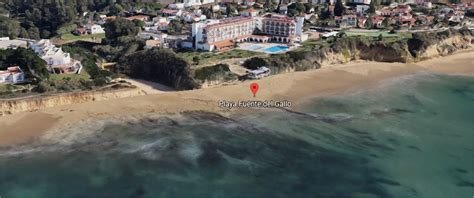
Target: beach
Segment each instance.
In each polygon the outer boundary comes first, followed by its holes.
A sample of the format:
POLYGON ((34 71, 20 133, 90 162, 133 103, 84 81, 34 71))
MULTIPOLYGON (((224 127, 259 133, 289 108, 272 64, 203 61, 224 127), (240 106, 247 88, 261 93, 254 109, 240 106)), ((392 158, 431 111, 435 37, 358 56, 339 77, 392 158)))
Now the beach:
POLYGON ((286 100, 291 101, 295 110, 306 101, 315 97, 328 96, 358 90, 377 85, 385 80, 392 79, 412 74, 436 72, 448 74, 474 75, 474 51, 470 50, 452 55, 409 64, 399 63, 357 62, 341 65, 333 65, 310 71, 280 74, 256 81, 249 81, 223 86, 196 90, 176 92, 166 92, 141 96, 54 107, 33 112, 26 112, 0 117, 0 146, 10 146, 16 144, 27 143, 39 137, 49 130, 74 126, 77 122, 88 121, 151 113, 170 114, 191 111, 201 111, 218 112, 224 114, 236 111, 249 111, 248 109, 230 110, 218 107, 218 101, 223 100, 286 100), (261 87, 255 99, 248 87, 253 82, 258 82, 261 87))

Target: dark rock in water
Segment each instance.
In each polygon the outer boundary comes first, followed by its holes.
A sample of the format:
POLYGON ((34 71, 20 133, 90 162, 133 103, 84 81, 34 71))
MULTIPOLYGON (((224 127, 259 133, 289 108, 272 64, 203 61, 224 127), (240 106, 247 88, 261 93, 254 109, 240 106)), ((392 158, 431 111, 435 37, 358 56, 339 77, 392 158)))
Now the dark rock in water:
POLYGON ((468 171, 464 169, 460 168, 455 168, 454 170, 459 173, 468 173, 468 171))
POLYGON ((369 156, 373 158, 379 159, 378 158, 380 157, 378 155, 374 154, 370 154, 369 156))
POLYGON ((133 198, 136 198, 143 197, 146 193, 145 189, 141 186, 135 189, 134 195, 130 196, 133 198))
POLYGON ((401 143, 397 140, 393 138, 389 138, 388 141, 393 144, 398 145, 401 143))
POLYGON ((421 149, 420 148, 413 145, 410 145, 406 147, 417 151, 421 151, 421 149))
POLYGON ((380 150, 390 151, 394 151, 396 150, 392 148, 384 145, 373 142, 363 141, 362 144, 368 147, 372 147, 382 149, 380 150))
POLYGON ((394 116, 400 114, 410 113, 414 113, 415 112, 410 110, 398 108, 390 108, 382 111, 371 112, 370 115, 373 116, 377 117, 394 116))
POLYGON ((460 187, 474 187, 474 182, 466 181, 459 181, 461 182, 457 182, 456 185, 460 187))
POLYGON ((423 106, 423 104, 416 96, 412 95, 405 95, 405 97, 410 103, 415 105, 418 106, 423 106))
POLYGON ((383 178, 377 178, 376 181, 381 183, 390 185, 395 186, 400 186, 401 184, 399 182, 383 178))
POLYGON ((395 113, 399 113, 397 114, 404 113, 415 113, 413 111, 405 109, 397 108, 393 108, 391 111, 395 113))
POLYGON ((215 113, 204 111, 190 111, 182 113, 188 118, 191 118, 195 120, 202 121, 206 120, 209 121, 218 123, 227 122, 235 122, 235 120, 229 118, 221 115, 217 113, 215 113))
POLYGON ((283 108, 278 108, 281 110, 294 114, 298 115, 303 116, 306 118, 313 119, 321 121, 332 124, 334 123, 338 123, 350 121, 353 119, 346 117, 340 118, 342 117, 334 117, 318 115, 313 115, 302 112, 294 111, 289 109, 283 108))
POLYGON ((204 153, 198 158, 198 164, 203 167, 217 167, 219 163, 223 163, 225 161, 222 157, 217 151, 217 145, 216 145, 213 143, 209 142, 208 144, 203 146, 204 153))
POLYGON ((369 135, 370 133, 363 131, 352 128, 346 128, 347 131, 354 134, 361 135, 369 135))

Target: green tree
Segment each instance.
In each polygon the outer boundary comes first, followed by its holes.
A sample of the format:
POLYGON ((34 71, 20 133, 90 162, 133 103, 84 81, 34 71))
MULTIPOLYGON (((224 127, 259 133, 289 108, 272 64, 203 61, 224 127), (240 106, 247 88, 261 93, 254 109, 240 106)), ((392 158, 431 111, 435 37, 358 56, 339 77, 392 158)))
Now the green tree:
POLYGON ((328 19, 331 15, 329 8, 326 6, 321 9, 321 13, 318 15, 321 17, 318 17, 322 20, 328 19))
POLYGON ((172 20, 168 26, 168 33, 173 34, 180 34, 184 31, 185 27, 184 21, 176 19, 174 20, 172 20))
POLYGON ((145 22, 140 20, 135 19, 134 21, 133 19, 133 21, 135 25, 136 26, 140 28, 144 28, 145 26, 145 22))
POLYGON ((268 66, 268 62, 264 59, 259 57, 252 57, 254 58, 247 59, 243 64, 244 67, 248 69, 253 69, 251 70, 258 69, 260 67, 264 66, 268 66))
POLYGON ((371 14, 375 14, 375 12, 377 9, 377 8, 380 4, 379 0, 372 0, 369 6, 369 10, 368 8, 367 13, 371 14))
POLYGON ((291 16, 296 16, 302 13, 306 12, 306 8, 304 4, 300 3, 294 3, 288 6, 288 16, 293 17, 291 16))
POLYGON ((115 4, 110 8, 109 13, 109 15, 118 15, 124 11, 124 8, 119 4, 115 4))
POLYGON ((106 38, 109 42, 113 43, 117 42, 120 38, 125 37, 134 37, 138 34, 139 30, 135 23, 132 22, 123 18, 116 18, 118 19, 109 22, 105 24, 105 28, 106 38))
POLYGON ((310 13, 310 10, 315 7, 313 5, 312 3, 304 3, 305 11, 306 13, 310 13))
POLYGON ((32 50, 23 48, 19 48, 17 49, 12 49, 0 50, 0 65, 0 69, 7 69, 1 67, 16 66, 20 66, 22 70, 26 73, 26 77, 32 80, 35 79, 41 81, 41 80, 49 78, 49 72, 46 67, 46 62, 39 57, 32 50))
POLYGON ((388 29, 391 27, 390 20, 390 18, 389 17, 385 17, 383 21, 382 22, 383 26, 388 29))
POLYGON ((198 56, 194 56, 192 60, 193 60, 193 62, 195 65, 199 65, 200 61, 200 58, 198 56))
POLYGON ((5 37, 16 38, 20 35, 21 27, 19 22, 15 20, 13 20, 7 17, 1 16, 0 17, 0 37, 5 37))
POLYGON ((266 12, 267 11, 273 11, 278 8, 277 7, 277 6, 273 0, 265 0, 265 2, 263 6, 266 12))
POLYGON ((177 55, 172 51, 168 49, 155 48, 150 50, 145 50, 137 52, 128 56, 119 63, 119 67, 127 74, 133 77, 140 78, 164 84, 180 90, 191 89, 199 87, 197 83, 194 80, 187 61, 177 55))
POLYGON ((337 0, 334 8, 334 15, 337 16, 341 16, 343 15, 345 11, 345 7, 342 1, 343 0, 337 0))
POLYGON ((234 5, 228 4, 226 8, 226 14, 229 16, 235 16, 237 11, 236 7, 234 5))

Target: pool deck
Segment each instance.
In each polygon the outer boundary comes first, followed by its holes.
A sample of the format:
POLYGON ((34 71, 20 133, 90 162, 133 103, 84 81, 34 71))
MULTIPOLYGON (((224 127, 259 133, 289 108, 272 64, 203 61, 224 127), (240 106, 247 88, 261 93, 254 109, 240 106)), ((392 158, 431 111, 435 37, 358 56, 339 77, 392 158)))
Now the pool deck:
POLYGON ((299 46, 297 45, 289 47, 291 46, 289 46, 285 43, 240 43, 238 49, 246 50, 250 51, 267 53, 268 54, 276 54, 285 53, 292 50, 297 48, 299 46), (273 46, 285 46, 290 48, 288 50, 284 50, 275 52, 270 52, 263 50, 271 47, 275 47, 273 46))

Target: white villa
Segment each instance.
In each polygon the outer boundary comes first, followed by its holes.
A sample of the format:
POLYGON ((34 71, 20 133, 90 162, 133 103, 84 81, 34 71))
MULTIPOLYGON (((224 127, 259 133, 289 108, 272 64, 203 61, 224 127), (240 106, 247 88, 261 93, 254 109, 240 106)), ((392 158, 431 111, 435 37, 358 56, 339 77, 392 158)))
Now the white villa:
POLYGON ((7 70, 0 70, 0 84, 13 84, 20 83, 25 81, 25 75, 24 73, 19 66, 15 66, 13 67, 8 67, 7 70))
POLYGON ((30 48, 36 53, 44 60, 47 62, 48 68, 51 73, 60 73, 58 74, 67 73, 75 73, 77 74, 81 72, 82 68, 82 64, 78 61, 71 58, 70 54, 62 51, 62 49, 55 46, 47 39, 44 39, 37 42, 30 43, 30 48))
POLYGON ((308 36, 303 34, 303 27, 304 17, 298 17, 294 20, 283 15, 271 14, 267 14, 260 17, 234 17, 218 20, 208 20, 205 22, 195 23, 192 25, 191 36, 192 44, 194 49, 209 51, 220 50, 232 47, 235 42, 280 42, 284 43, 299 42, 306 40, 308 36), (258 35, 253 34, 258 32, 258 35))
POLYGON ((103 27, 97 24, 90 23, 86 25, 86 29, 89 34, 101 34, 105 33, 105 30, 102 28, 103 27))
POLYGON ((212 4, 216 2, 213 0, 184 0, 183 3, 184 3, 184 7, 198 6, 208 4, 212 4))

